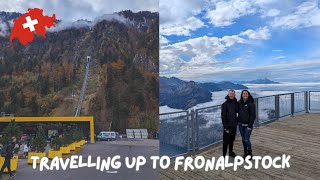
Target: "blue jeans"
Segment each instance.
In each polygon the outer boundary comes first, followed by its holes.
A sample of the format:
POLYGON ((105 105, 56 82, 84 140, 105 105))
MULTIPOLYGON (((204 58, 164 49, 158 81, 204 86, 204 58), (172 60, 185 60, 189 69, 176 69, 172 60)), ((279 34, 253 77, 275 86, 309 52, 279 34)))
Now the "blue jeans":
POLYGON ((252 129, 248 128, 248 126, 242 126, 240 123, 239 125, 239 129, 242 139, 243 146, 244 148, 244 152, 247 153, 248 151, 252 151, 252 148, 250 140, 252 129))

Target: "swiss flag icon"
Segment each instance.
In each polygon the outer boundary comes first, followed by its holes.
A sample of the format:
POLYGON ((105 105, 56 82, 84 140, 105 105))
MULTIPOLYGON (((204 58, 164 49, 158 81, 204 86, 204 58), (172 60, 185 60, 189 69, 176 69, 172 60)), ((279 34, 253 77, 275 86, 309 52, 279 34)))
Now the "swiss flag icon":
POLYGON ((32 8, 34 9, 29 8, 27 13, 23 14, 16 19, 14 20, 14 24, 12 29, 11 32, 10 39, 10 43, 12 46, 14 38, 17 38, 21 44, 25 45, 33 41, 34 37, 34 33, 36 33, 41 36, 41 37, 46 38, 46 28, 49 28, 55 26, 56 20, 57 22, 55 14, 52 15, 52 17, 43 15, 43 10, 38 8, 32 8))

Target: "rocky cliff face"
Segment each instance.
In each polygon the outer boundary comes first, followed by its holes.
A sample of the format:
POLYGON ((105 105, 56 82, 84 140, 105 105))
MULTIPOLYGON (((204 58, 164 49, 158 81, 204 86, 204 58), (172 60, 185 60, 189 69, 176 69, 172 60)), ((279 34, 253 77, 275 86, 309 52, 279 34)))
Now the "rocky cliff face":
MULTIPOLYGON (((94 115, 97 131, 110 129, 124 133, 126 128, 146 128, 153 130, 158 130, 158 110, 159 80, 158 75, 159 31, 158 27, 159 21, 158 13, 144 12, 134 13, 130 11, 124 11, 117 14, 127 21, 103 18, 91 25, 78 27, 74 26, 57 31, 47 32, 47 39, 36 37, 34 41, 26 46, 22 46, 16 39, 10 48, 8 36, 0 36, 0 102, 0 110, 20 116, 47 116, 72 115, 72 102, 71 93, 73 89, 76 95, 75 100, 76 105, 84 74, 86 61, 85 56, 90 55, 92 59, 86 94, 83 105, 82 115, 94 115)), ((0 19, 7 22, 11 21, 7 13, 0 13, 0 19)))
POLYGON ((211 92, 218 91, 224 90, 220 87, 219 88, 219 84, 215 83, 210 83, 210 82, 208 83, 199 83, 200 86, 205 89, 211 92))
POLYGON ((211 97, 212 96, 211 93, 205 90, 199 86, 195 82, 191 81, 192 82, 188 82, 178 87, 171 98, 170 97, 171 100, 169 104, 168 103, 169 108, 171 106, 176 107, 179 109, 187 109, 192 107, 196 105, 197 104, 207 102, 212 100, 211 97))

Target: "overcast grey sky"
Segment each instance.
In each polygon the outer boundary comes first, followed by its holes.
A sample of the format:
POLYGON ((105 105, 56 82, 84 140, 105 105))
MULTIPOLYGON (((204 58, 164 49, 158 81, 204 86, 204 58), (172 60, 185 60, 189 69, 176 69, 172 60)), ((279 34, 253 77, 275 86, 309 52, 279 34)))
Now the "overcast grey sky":
POLYGON ((73 21, 81 19, 85 19, 92 20, 96 17, 105 14, 109 14, 123 10, 131 10, 135 12, 142 11, 147 11, 158 12, 159 6, 159 0, 31 0, 0 0, 0 11, 25 13, 28 8, 40 8, 44 9, 45 15, 50 15, 54 13, 56 14, 58 19, 70 21, 73 21))

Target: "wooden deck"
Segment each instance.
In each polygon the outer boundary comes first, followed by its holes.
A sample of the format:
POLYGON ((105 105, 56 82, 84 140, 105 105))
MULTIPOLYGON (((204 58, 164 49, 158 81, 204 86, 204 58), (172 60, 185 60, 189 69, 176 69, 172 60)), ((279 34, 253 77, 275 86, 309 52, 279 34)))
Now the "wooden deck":
MULTIPOLYGON (((177 171, 173 170, 173 163, 170 169, 160 170, 160 179, 166 180, 173 179, 181 180, 186 179, 197 179, 201 180, 212 179, 258 179, 262 180, 269 179, 304 179, 320 179, 320 114, 305 114, 299 116, 291 117, 287 119, 279 121, 254 129, 252 136, 253 155, 263 156, 268 155, 272 157, 279 156, 283 154, 291 155, 290 164, 291 167, 286 169, 279 169, 271 168, 266 170, 261 168, 257 169, 246 170, 241 166, 236 172, 231 168, 227 168, 223 171, 210 171, 206 172, 203 170, 186 171, 181 170, 177 171)), ((208 159, 213 157, 220 157, 222 153, 222 145, 211 149, 200 154, 208 159)), ((243 155, 241 138, 237 138, 235 142, 235 154, 243 155)))

